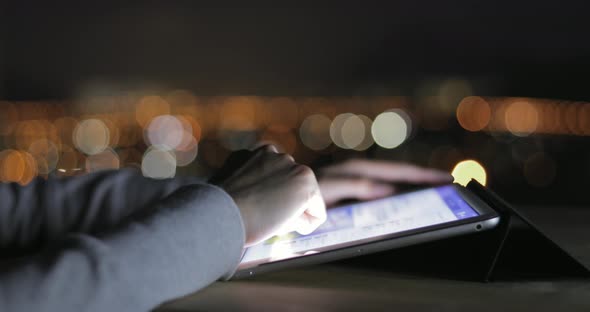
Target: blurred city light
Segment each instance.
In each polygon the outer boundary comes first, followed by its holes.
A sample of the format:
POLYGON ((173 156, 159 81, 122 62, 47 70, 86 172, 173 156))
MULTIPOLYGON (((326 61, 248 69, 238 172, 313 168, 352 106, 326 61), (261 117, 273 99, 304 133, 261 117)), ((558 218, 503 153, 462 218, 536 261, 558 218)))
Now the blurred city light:
POLYGON ((182 174, 194 174, 197 169, 208 173, 220 166, 231 151, 253 147, 262 142, 273 142, 283 152, 294 154, 299 162, 322 161, 325 156, 335 161, 356 155, 354 151, 365 151, 375 144, 381 147, 366 154, 379 158, 392 158, 419 163, 446 170, 452 169, 466 155, 494 163, 494 172, 504 172, 488 156, 503 152, 501 165, 520 174, 520 180, 534 187, 550 186, 556 179, 558 158, 549 155, 548 147, 537 142, 545 134, 565 136, 590 136, 590 103, 523 98, 496 98, 472 96, 471 84, 460 79, 433 81, 420 90, 415 97, 397 96, 304 97, 266 96, 197 96, 186 90, 130 92, 112 96, 93 96, 89 94, 71 101, 0 102, 0 181, 26 184, 37 176, 44 177, 53 174, 70 176, 100 170, 127 167, 141 168, 146 177, 164 178, 182 174), (458 129, 466 130, 450 141, 445 135, 458 129), (441 139, 439 144, 426 143, 432 135, 441 139), (394 153, 385 149, 395 148, 409 142, 394 153))
POLYGON ((198 142, 191 134, 190 138, 186 132, 184 137, 189 137, 189 141, 185 144, 183 144, 174 150, 174 154, 176 158, 176 166, 181 167, 187 166, 193 162, 196 158, 198 153, 198 142))
MULTIPOLYGON (((357 116, 363 124, 364 126, 362 131, 363 131, 362 137, 363 137, 362 141, 353 148, 358 151, 362 151, 366 150, 371 147, 374 143, 374 141, 371 133, 372 125, 373 121, 368 117, 364 115, 360 114, 361 115, 357 115, 357 116)), ((360 129, 357 130, 360 131, 360 129)))
POLYGON ((145 129, 148 125, 151 120, 156 117, 162 115, 166 115, 170 114, 170 107, 169 103, 165 101, 162 97, 158 96, 144 96, 137 104, 135 113, 137 122, 141 127, 145 129))
POLYGON ((103 170, 116 169, 120 169, 120 161, 119 157, 115 151, 111 148, 108 148, 103 151, 99 153, 88 156, 86 159, 85 167, 87 172, 93 172, 103 170))
POLYGON ((92 155, 97 154, 105 150, 109 145, 109 141, 110 137, 108 129, 104 122, 98 119, 86 119, 79 123, 74 130, 73 138, 75 146, 82 152, 88 155, 92 155))
POLYGON ((536 108, 532 104, 522 101, 510 103, 505 112, 505 120, 506 128, 512 133, 517 136, 527 136, 534 132, 538 128, 539 118, 536 108))
POLYGON ((331 143, 330 131, 331 127, 331 120, 326 116, 322 114, 314 114, 305 118, 302 123, 300 127, 299 134, 301 140, 304 145, 313 150, 322 150, 328 147, 331 143))
POLYGON ((148 148, 143 157, 141 165, 141 169, 144 176, 157 179, 163 179, 175 177, 177 163, 175 155, 171 152, 170 152, 168 147, 152 146, 148 148))
MULTIPOLYGON (((356 117, 353 113, 343 113, 336 116, 332 121, 330 127, 330 137, 333 143, 337 146, 344 149, 348 149, 353 147, 346 144, 344 137, 343 130, 345 124, 347 120, 356 117)), ((359 118, 359 121, 362 125, 362 122, 359 118)), ((346 133, 349 135, 351 133, 346 133)))
POLYGON ((407 118, 402 117, 403 110, 392 110, 391 111, 387 111, 380 114, 376 117, 372 125, 371 132, 375 143, 384 148, 392 149, 402 144, 408 136, 410 132, 411 126, 408 122, 407 118))
POLYGON ((56 145, 51 141, 45 139, 41 139, 34 142, 30 145, 28 151, 34 158, 38 164, 42 164, 37 170, 39 174, 48 174, 53 171, 56 167, 59 160, 59 151, 56 145))
POLYGON ((192 128, 189 123, 188 127, 191 127, 185 130, 182 123, 175 117, 170 115, 161 115, 152 119, 145 131, 146 137, 146 143, 149 145, 156 145, 167 148, 168 150, 172 150, 178 147, 182 142, 186 132, 188 137, 192 136, 192 128))
POLYGON ((485 128, 490 121, 491 111, 489 104, 481 97, 471 96, 463 99, 457 107, 457 119, 460 125, 465 129, 469 131, 479 131, 485 128))
POLYGON ((6 150, 0 153, 0 179, 4 182, 19 182, 23 177, 25 173, 25 169, 26 163, 22 153, 16 150, 6 150))
POLYGON ((486 172, 484 168, 481 164, 474 160, 465 160, 458 163, 452 171, 452 175, 454 178, 454 183, 457 183, 465 187, 473 178, 481 184, 485 186, 487 181, 487 176, 486 172))
POLYGON ((350 149, 355 149, 364 141, 366 134, 365 122, 357 115, 353 115, 346 119, 343 124, 341 128, 340 133, 342 137, 342 141, 343 145, 350 149))

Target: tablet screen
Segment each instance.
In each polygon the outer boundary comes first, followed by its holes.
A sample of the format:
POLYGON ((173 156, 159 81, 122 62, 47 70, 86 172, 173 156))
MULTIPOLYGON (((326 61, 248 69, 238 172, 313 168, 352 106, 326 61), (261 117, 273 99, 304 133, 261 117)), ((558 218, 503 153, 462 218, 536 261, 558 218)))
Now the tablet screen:
POLYGON ((248 248, 245 252, 240 267, 248 266, 305 255, 322 251, 354 245, 360 241, 369 239, 373 237, 393 234, 424 227, 474 217, 479 215, 457 192, 453 186, 448 185, 390 197, 374 201, 333 208, 328 210, 327 221, 309 235, 301 235, 294 232, 280 236, 276 236, 268 240, 248 248))

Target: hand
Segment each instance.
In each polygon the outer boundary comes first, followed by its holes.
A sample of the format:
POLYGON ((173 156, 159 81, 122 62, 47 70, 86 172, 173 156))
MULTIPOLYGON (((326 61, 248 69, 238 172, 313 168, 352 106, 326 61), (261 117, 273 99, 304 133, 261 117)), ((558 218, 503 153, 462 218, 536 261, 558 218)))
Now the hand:
POLYGON ((342 163, 329 166, 319 170, 319 184, 320 190, 326 205, 333 205, 344 199, 371 200, 391 195, 396 192, 396 183, 426 184, 436 184, 449 183, 453 181, 452 176, 448 173, 432 169, 428 169, 409 164, 383 161, 369 160, 362 160, 350 160, 342 163))
POLYGON ((303 234, 309 234, 325 221, 327 217, 325 208, 314 173, 309 167, 297 164, 290 155, 277 153, 276 148, 270 144, 251 151, 240 151, 232 154, 228 159, 218 174, 210 182, 219 185, 232 197, 240 210, 246 231, 246 247, 265 240, 279 233, 295 230, 303 234))

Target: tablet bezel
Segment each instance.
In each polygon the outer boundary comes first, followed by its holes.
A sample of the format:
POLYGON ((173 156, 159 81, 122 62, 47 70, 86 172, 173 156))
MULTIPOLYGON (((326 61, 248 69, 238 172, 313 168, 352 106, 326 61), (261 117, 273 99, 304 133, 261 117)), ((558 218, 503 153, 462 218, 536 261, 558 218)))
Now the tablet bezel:
POLYGON ((479 216, 429 226, 395 233, 377 236, 357 241, 351 246, 349 242, 343 246, 332 246, 331 249, 312 254, 277 260, 239 269, 235 273, 231 279, 237 279, 255 276, 259 274, 284 269, 339 260, 376 252, 437 240, 454 236, 487 230, 495 227, 499 222, 498 213, 469 190, 457 184, 451 184, 457 192, 473 209, 478 212, 479 216))

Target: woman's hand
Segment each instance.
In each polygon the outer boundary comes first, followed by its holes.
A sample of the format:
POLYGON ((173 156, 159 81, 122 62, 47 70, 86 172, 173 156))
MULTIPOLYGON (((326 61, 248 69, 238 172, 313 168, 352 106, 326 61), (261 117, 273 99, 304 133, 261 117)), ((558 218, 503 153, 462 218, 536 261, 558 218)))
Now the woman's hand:
POLYGON ((232 153, 220 171, 210 182, 218 185, 228 192, 240 209, 246 232, 246 245, 249 246, 265 240, 277 234, 295 230, 302 234, 309 234, 325 221, 327 217, 325 208, 314 173, 309 167, 295 163, 292 157, 286 154, 279 154, 274 146, 268 144, 253 151, 241 151, 232 153))
POLYGON ((375 199, 391 195, 395 193, 397 183, 421 184, 436 184, 449 183, 453 181, 452 176, 448 173, 437 170, 424 168, 410 164, 384 161, 368 160, 359 160, 351 160, 338 164, 328 166, 319 170, 319 184, 320 190, 326 205, 333 205, 344 199, 368 200, 375 199))

